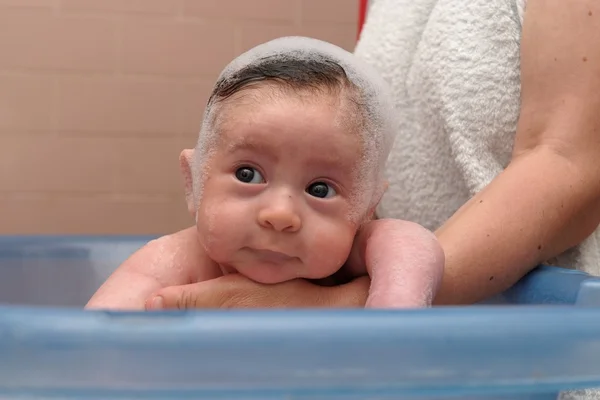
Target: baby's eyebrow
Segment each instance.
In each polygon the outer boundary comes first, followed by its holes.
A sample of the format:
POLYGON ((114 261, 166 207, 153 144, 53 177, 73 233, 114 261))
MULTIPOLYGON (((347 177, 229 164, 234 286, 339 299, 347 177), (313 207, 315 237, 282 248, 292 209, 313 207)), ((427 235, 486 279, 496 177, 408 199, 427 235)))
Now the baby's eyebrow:
POLYGON ((233 153, 240 150, 264 150, 265 148, 264 144, 255 142, 256 141, 251 141, 247 139, 244 139, 231 142, 226 145, 226 149, 229 153, 233 153))
POLYGON ((271 157, 276 157, 276 153, 271 145, 260 141, 252 140, 246 138, 236 140, 229 143, 225 145, 225 151, 229 154, 233 154, 239 151, 251 151, 263 155, 271 157))

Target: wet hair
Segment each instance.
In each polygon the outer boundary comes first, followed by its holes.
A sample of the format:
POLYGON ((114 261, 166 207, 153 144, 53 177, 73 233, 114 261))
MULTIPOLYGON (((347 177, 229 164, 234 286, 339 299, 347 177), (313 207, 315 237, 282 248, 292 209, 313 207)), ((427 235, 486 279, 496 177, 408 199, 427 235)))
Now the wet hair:
POLYGON ((287 90, 286 93, 306 91, 317 96, 329 95, 344 96, 342 100, 351 105, 351 109, 346 110, 353 118, 347 117, 346 121, 351 129, 356 130, 362 126, 360 116, 361 112, 359 95, 359 91, 348 78, 344 69, 339 63, 325 57, 317 57, 310 59, 297 57, 266 56, 228 76, 221 77, 217 82, 208 100, 207 108, 225 101, 235 94, 247 89, 253 88, 262 83, 272 83, 279 89, 287 90))
MULTIPOLYGON (((236 93, 257 83, 264 82, 274 83, 281 87, 296 90, 309 90, 317 94, 332 93, 339 94, 344 89, 353 89, 353 86, 341 65, 330 59, 323 57, 317 57, 313 59, 305 59, 294 57, 268 56, 262 58, 229 76, 222 77, 218 80, 208 101, 208 106, 226 100, 236 93)), ((356 94, 348 98, 356 102, 356 94)), ((355 93, 359 91, 353 90, 347 94, 355 93)))

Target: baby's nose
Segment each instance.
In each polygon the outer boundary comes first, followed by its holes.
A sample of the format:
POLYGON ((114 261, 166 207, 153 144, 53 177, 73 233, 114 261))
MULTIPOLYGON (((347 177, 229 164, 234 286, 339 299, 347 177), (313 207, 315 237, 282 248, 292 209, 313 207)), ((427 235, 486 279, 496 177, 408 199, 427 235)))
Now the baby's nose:
POLYGON ((259 212, 258 218, 260 226, 282 232, 295 232, 299 231, 302 225, 299 215, 290 208, 265 208, 259 212))

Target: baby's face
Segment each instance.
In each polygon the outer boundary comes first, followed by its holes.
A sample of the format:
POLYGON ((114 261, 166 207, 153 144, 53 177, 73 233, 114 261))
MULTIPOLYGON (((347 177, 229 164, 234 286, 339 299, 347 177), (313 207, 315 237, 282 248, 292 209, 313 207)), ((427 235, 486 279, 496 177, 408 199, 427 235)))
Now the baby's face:
POLYGON ((357 133, 347 131, 343 113, 336 105, 326 99, 308 101, 280 96, 274 97, 262 96, 259 101, 236 101, 225 106, 218 140, 206 166, 203 193, 197 212, 197 228, 200 239, 211 258, 229 272, 236 271, 258 282, 275 283, 299 277, 318 279, 329 276, 339 269, 347 259, 358 227, 367 210, 357 211, 359 204, 355 195, 363 187, 355 176, 360 165, 361 143, 357 133))

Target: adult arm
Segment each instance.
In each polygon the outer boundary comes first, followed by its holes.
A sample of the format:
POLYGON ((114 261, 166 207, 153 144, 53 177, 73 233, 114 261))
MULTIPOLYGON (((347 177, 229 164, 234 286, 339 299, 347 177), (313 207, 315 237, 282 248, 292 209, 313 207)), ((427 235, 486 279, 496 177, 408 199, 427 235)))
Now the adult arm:
POLYGON ((511 162, 505 170, 460 209, 436 232, 446 255, 445 276, 435 304, 463 304, 476 302, 509 288, 538 264, 580 243, 596 229, 600 220, 600 59, 597 49, 600 38, 600 3, 593 0, 528 0, 521 41, 521 110, 511 162))
POLYGON ((360 308, 364 307, 368 293, 370 281, 367 275, 357 278, 348 283, 334 286, 320 286, 304 279, 297 279, 270 285, 258 283, 240 274, 229 274, 214 279, 183 285, 166 287, 148 297, 146 304, 146 310, 175 309, 190 309, 199 308, 203 309, 262 308, 360 308), (160 298, 159 302, 155 301, 160 298))

